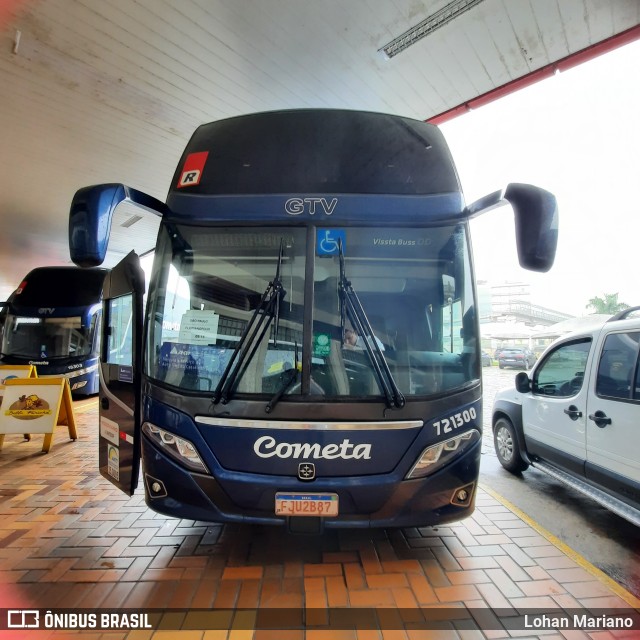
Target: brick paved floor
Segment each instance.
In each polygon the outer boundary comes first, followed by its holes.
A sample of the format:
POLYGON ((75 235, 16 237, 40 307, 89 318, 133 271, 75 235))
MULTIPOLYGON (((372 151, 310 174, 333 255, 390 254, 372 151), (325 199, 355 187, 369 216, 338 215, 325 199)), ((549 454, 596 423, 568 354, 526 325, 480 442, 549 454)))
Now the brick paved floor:
POLYGON ((224 526, 166 518, 146 508, 142 493, 130 499, 101 478, 97 470, 97 401, 75 402, 79 439, 71 443, 64 428, 56 434, 49 454, 41 454, 41 435, 26 443, 20 436, 7 436, 0 457, 0 607, 70 608, 76 611, 88 608, 220 609, 224 629, 197 630, 197 616, 173 625, 176 630, 98 632, 0 631, 0 638, 25 639, 76 637, 106 640, 173 640, 223 640, 372 639, 455 638, 465 640, 508 637, 585 639, 636 638, 639 632, 550 630, 507 631, 499 625, 483 631, 456 629, 453 623, 438 631, 418 629, 424 611, 465 607, 490 617, 494 610, 555 609, 628 609, 640 603, 593 567, 568 554, 501 501, 489 488, 480 488, 475 514, 462 522, 436 528, 328 532, 322 537, 292 536, 280 529, 256 526, 224 526), (309 627, 331 623, 331 614, 351 607, 396 617, 382 630, 314 630, 309 627), (307 631, 251 630, 257 609, 271 608, 305 615, 307 631))

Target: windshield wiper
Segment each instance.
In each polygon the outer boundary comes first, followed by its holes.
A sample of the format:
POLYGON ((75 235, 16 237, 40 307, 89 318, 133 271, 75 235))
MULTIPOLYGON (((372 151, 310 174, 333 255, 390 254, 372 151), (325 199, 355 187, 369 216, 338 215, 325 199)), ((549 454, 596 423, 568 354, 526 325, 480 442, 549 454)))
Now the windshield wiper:
POLYGON ((286 371, 286 378, 283 379, 283 383, 281 386, 272 397, 265 408, 265 413, 270 413, 277 403, 290 387, 297 379, 299 370, 298 345, 297 340, 295 343, 295 358, 294 367, 286 371))
POLYGON ((242 376, 274 319, 274 346, 277 346, 277 337, 279 321, 280 304, 287 292, 283 287, 280 275, 283 253, 283 239, 281 239, 275 275, 266 288, 259 303, 248 322, 227 364, 214 393, 213 403, 216 404, 221 401, 224 405, 229 401, 237 382, 242 376))
POLYGON ((355 329, 361 337, 372 364, 379 386, 385 397, 386 403, 389 408, 402 408, 405 404, 405 399, 395 381, 358 296, 346 276, 342 240, 338 240, 339 248, 339 266, 340 270, 339 283, 341 331, 344 337, 346 314, 348 316, 355 329))

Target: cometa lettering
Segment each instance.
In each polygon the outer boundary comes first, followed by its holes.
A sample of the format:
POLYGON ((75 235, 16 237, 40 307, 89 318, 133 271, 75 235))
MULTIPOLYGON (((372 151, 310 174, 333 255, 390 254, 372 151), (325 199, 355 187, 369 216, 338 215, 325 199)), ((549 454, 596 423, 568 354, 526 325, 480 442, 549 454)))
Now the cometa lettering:
POLYGON ((278 443, 272 436, 262 436, 254 444, 254 451, 260 458, 269 458, 273 457, 301 459, 371 459, 371 444, 352 444, 347 438, 339 444, 329 444, 322 446, 318 443, 278 443))

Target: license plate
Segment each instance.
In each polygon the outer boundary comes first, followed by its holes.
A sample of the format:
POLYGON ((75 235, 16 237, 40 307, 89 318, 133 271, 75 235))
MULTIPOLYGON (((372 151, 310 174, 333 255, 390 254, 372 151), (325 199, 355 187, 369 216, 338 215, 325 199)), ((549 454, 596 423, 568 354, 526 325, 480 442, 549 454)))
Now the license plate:
POLYGON ((330 517, 338 515, 338 506, 339 502, 337 494, 307 493, 282 493, 278 492, 275 497, 275 515, 296 516, 330 517))

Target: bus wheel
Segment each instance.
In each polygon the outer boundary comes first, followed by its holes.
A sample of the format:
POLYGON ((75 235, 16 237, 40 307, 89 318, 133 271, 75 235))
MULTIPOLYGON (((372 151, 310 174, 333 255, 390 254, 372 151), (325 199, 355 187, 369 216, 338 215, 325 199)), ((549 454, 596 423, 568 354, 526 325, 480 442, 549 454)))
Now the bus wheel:
POLYGON ((518 446, 518 442, 514 427, 508 418, 499 417, 494 426, 494 446, 498 459, 503 467, 512 473, 519 473, 527 469, 529 464, 523 460, 520 454, 518 446))

